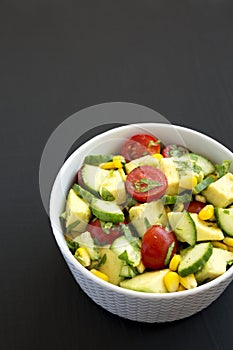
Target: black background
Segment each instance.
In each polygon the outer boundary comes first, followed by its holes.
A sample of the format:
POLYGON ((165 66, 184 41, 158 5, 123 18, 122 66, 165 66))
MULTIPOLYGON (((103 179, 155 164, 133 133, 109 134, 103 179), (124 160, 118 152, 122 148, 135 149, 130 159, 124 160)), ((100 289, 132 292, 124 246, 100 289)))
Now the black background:
MULTIPOLYGON (((231 349, 233 314, 233 285, 229 286, 220 298, 205 310, 187 319, 167 324, 145 324, 128 321, 112 315, 95 304, 83 293, 72 277, 58 249, 50 229, 48 218, 43 208, 39 193, 38 172, 41 155, 46 142, 53 130, 70 115, 85 107, 104 102, 119 101, 131 102, 151 107, 169 119, 171 123, 187 126, 203 132, 215 138, 232 150, 233 104, 233 6, 232 0, 163 0, 104 1, 40 0, 0 0, 0 53, 1 179, 0 310, 0 346, 2 350, 53 349, 129 348, 206 349, 231 349)), ((107 126, 92 131, 84 137, 82 141, 107 128, 107 126)))

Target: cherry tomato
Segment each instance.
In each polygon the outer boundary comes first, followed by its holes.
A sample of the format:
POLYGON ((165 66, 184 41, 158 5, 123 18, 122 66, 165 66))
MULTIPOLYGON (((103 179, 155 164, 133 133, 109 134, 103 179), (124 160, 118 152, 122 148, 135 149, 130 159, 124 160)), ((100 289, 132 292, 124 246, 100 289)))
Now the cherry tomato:
POLYGON ((91 233, 92 238, 96 240, 96 243, 101 245, 110 244, 118 237, 122 235, 122 233, 120 229, 119 228, 120 224, 112 224, 112 228, 110 223, 103 223, 98 219, 90 222, 87 227, 87 231, 91 233))
POLYGON ((136 168, 129 173, 126 179, 126 188, 128 192, 133 198, 139 202, 149 202, 157 199, 161 197, 165 192, 167 188, 168 184, 166 177, 162 171, 152 166, 142 166, 136 168))
POLYGON ((192 201, 189 203, 188 204, 186 208, 186 210, 192 213, 197 213, 197 215, 200 211, 206 204, 202 202, 196 201, 192 201))
POLYGON ((85 186, 83 182, 82 175, 82 168, 80 168, 77 173, 76 178, 76 183, 78 183, 81 187, 85 188, 85 186))
POLYGON ((178 242, 175 235, 172 231, 167 231, 163 226, 157 225, 153 225, 147 230, 142 239, 141 253, 142 255, 142 261, 145 266, 150 269, 156 270, 165 268, 169 263, 173 255, 177 252, 178 246, 178 242))
POLYGON ((167 145, 162 151, 163 158, 164 157, 179 157, 183 155, 184 154, 189 153, 189 150, 183 146, 174 144, 169 144, 171 145, 167 145))
POLYGON ((140 157, 150 154, 160 153, 160 141, 155 137, 148 134, 138 134, 133 136, 125 142, 122 148, 122 154, 127 162, 140 157))

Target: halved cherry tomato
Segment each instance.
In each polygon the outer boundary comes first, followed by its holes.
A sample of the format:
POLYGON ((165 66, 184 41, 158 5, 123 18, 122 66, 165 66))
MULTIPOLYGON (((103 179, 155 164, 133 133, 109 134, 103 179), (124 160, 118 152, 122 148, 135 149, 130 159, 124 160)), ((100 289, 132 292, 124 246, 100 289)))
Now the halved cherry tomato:
POLYGON ((147 230, 142 239, 142 244, 141 248, 142 260, 143 264, 148 268, 155 270, 162 269, 166 267, 169 263, 173 255, 177 252, 178 248, 178 242, 175 235, 172 231, 167 231, 163 226, 159 225, 153 225, 147 230))
POLYGON ((164 157, 179 157, 183 155, 184 154, 189 153, 189 150, 183 146, 174 144, 168 144, 162 151, 163 158, 164 157))
POLYGON ((101 245, 110 244, 118 237, 122 235, 122 233, 120 229, 120 224, 114 224, 108 223, 101 222, 99 219, 97 219, 90 222, 87 227, 87 231, 90 232, 91 235, 97 244, 101 245))
POLYGON ((162 171, 152 166, 142 166, 136 168, 130 172, 127 176, 125 185, 128 192, 131 196, 139 202, 149 202, 153 200, 156 200, 163 196, 167 188, 168 184, 166 177, 162 171))
POLYGON ((186 210, 192 213, 197 213, 197 215, 200 211, 206 204, 202 202, 198 201, 192 201, 186 206, 186 210))
POLYGON ((160 153, 160 141, 155 137, 151 135, 147 134, 138 134, 133 136, 125 142, 122 148, 122 154, 126 160, 128 162, 134 159, 147 155, 158 153, 160 153))

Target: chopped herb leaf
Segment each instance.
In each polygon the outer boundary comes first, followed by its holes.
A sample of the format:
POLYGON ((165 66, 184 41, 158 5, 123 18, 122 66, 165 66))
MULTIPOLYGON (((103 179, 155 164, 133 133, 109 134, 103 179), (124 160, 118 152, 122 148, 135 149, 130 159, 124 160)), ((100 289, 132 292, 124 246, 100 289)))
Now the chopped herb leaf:
POLYGON ((229 216, 230 212, 230 211, 226 209, 224 209, 223 212, 224 214, 228 214, 229 216))
POLYGON ((71 241, 67 239, 66 242, 69 249, 73 255, 74 255, 76 251, 79 247, 79 244, 77 242, 73 241, 71 241))
POLYGON ((125 250, 123 253, 118 256, 118 258, 124 261, 126 261, 127 264, 132 265, 133 263, 133 262, 129 260, 127 251, 125 250))
POLYGON ((67 214, 66 216, 66 211, 64 212, 61 214, 60 213, 60 218, 64 220, 66 220, 67 214))
POLYGON ((164 264, 165 266, 168 265, 172 254, 173 249, 175 245, 175 242, 172 242, 170 246, 169 245, 168 249, 165 260, 164 259, 164 264))
POLYGON ((151 225, 147 217, 145 217, 144 219, 144 223, 147 230, 148 229, 152 226, 151 225))
POLYGON ((68 232, 69 232, 73 230, 76 226, 80 224, 81 221, 79 220, 77 220, 75 221, 69 225, 68 224, 67 231, 68 232))
POLYGON ((158 146, 156 145, 160 144, 160 142, 162 141, 158 140, 156 142, 152 140, 150 140, 148 146, 149 148, 154 146, 158 146))
POLYGON ((141 178, 140 180, 135 181, 134 186, 137 191, 139 191, 143 193, 148 191, 156 187, 162 186, 160 182, 145 178, 141 178))
POLYGON ((229 170, 231 162, 232 161, 226 160, 224 160, 221 165, 219 164, 215 164, 216 171, 216 175, 219 179, 220 178, 226 174, 229 170))

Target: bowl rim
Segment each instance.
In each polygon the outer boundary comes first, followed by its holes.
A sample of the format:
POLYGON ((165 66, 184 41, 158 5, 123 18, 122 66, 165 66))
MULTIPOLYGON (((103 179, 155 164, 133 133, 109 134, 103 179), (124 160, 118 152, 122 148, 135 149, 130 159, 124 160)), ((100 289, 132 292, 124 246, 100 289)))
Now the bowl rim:
POLYGON ((130 129, 134 127, 144 128, 156 125, 161 128, 169 128, 174 127, 178 132, 181 131, 187 132, 191 134, 196 134, 200 137, 204 137, 206 141, 213 143, 221 150, 227 153, 233 162, 233 153, 225 146, 218 141, 202 132, 183 126, 173 124, 150 122, 134 123, 112 128, 93 137, 75 150, 66 160, 60 169, 53 183, 52 189, 50 193, 49 208, 49 217, 54 237, 60 247, 68 260, 73 265, 89 280, 91 280, 101 287, 113 292, 134 298, 159 300, 164 299, 178 299, 198 294, 215 287, 225 281, 233 275, 233 265, 226 272, 214 279, 204 284, 191 289, 177 292, 163 293, 144 292, 127 289, 105 281, 96 276, 78 262, 71 253, 65 241, 64 235, 53 223, 51 215, 51 210, 56 193, 55 192, 55 187, 59 180, 60 175, 70 164, 80 151, 81 151, 100 139, 106 134, 110 135, 123 130, 130 129))

